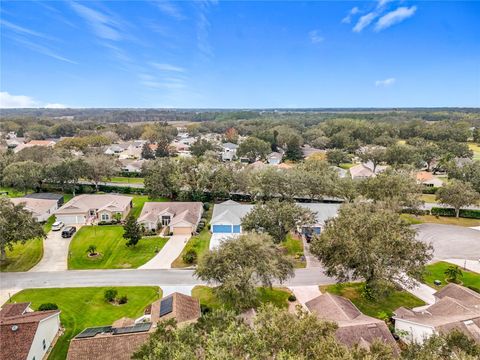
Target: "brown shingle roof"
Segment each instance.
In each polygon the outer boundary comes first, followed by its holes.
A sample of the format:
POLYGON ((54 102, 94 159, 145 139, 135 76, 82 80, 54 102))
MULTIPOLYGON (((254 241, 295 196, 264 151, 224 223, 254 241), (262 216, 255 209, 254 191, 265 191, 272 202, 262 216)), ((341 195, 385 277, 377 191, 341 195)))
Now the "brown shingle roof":
POLYGON ((159 220, 158 215, 165 211, 172 214, 171 224, 173 225, 178 222, 184 220, 196 226, 200 219, 202 213, 203 205, 201 202, 146 202, 138 219, 139 222, 146 221, 154 222, 159 220))
POLYGON ((158 321, 167 320, 171 318, 175 318, 178 323, 189 322, 197 320, 201 316, 200 305, 199 300, 194 298, 190 296, 179 293, 174 293, 166 297, 151 304, 151 321, 156 324, 158 321), (172 312, 160 317, 160 307, 161 301, 166 299, 173 296, 173 305, 172 312))
POLYGON ((439 299, 446 297, 448 297, 459 300, 464 304, 469 305, 480 305, 480 294, 475 292, 472 290, 462 286, 452 283, 450 283, 435 293, 434 296, 439 299))
POLYGON ((24 314, 30 305, 31 304, 27 302, 24 302, 20 303, 15 303, 7 304, 3 305, 3 306, 0 311, 0 319, 2 319, 8 317, 20 315, 24 314))
POLYGON ((131 318, 126 317, 122 317, 114 322, 113 321, 112 328, 121 328, 125 327, 132 326, 135 324, 135 320, 131 318))
POLYGON ((141 333, 137 333, 121 335, 116 335, 96 336, 92 338, 74 338, 71 342, 67 356, 67 360, 92 360, 96 359, 107 360, 129 360, 136 351, 148 340, 150 333, 148 332, 141 333))

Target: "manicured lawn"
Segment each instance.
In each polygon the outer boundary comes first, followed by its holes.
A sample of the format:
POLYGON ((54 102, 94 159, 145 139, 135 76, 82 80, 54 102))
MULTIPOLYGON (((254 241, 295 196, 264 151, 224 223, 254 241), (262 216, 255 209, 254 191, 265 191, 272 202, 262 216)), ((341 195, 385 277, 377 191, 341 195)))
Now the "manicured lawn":
POLYGON ((56 218, 55 215, 51 215, 48 219, 43 225, 43 226, 45 233, 47 233, 51 230, 52 226, 55 221, 56 218))
POLYGON ((170 200, 166 198, 159 198, 151 199, 146 195, 127 195, 133 197, 133 206, 131 212, 136 218, 138 218, 142 210, 145 203, 146 202, 165 202, 170 200))
POLYGON ((407 221, 411 224, 432 223, 452 225, 467 227, 471 227, 480 226, 480 220, 476 219, 463 218, 447 217, 437 217, 432 215, 428 215, 416 216, 408 214, 401 214, 401 217, 407 221))
MULTIPOLYGON (((259 304, 270 303, 280 308, 288 308, 288 298, 291 294, 290 290, 283 288, 265 288, 261 287, 257 288, 258 300, 259 304)), ((207 306, 212 309, 216 309, 222 307, 222 302, 214 295, 213 288, 206 286, 195 286, 192 291, 192 296, 200 300, 200 303, 205 306, 207 306)))
POLYGON ((422 194, 420 198, 423 201, 427 203, 437 203, 436 195, 434 194, 422 194))
POLYGON ((211 233, 208 229, 208 224, 211 219, 211 215, 213 210, 213 206, 211 206, 208 211, 201 216, 207 220, 207 224, 203 230, 197 235, 192 237, 187 243, 182 251, 182 252, 172 264, 172 268, 183 268, 195 265, 197 263, 192 264, 188 264, 183 261, 183 255, 190 250, 194 250, 197 254, 197 260, 207 252, 209 251, 209 245, 211 237, 211 233))
MULTIPOLYGON (((426 272, 423 278, 425 283, 433 288, 440 288, 448 284, 446 280, 445 270, 449 267, 453 265, 447 262, 440 261, 436 263, 428 265, 425 268, 426 272), (439 280, 443 283, 439 286, 434 285, 434 280, 439 280)), ((469 286, 474 287, 480 290, 480 274, 466 270, 462 270, 463 276, 458 278, 463 284, 463 285, 468 287, 469 286)))
POLYGON ((14 272, 27 271, 37 264, 41 259, 43 255, 43 243, 42 239, 35 239, 27 241, 23 244, 19 243, 15 244, 12 251, 7 249, 7 261, 0 263, 0 271, 5 272, 14 272))
POLYGON ((159 250, 167 243, 167 238, 153 237, 142 238, 135 247, 126 247, 126 241, 123 237, 123 227, 119 225, 105 225, 101 226, 83 226, 75 235, 70 245, 69 252, 68 269, 97 269, 136 268, 144 264, 156 255, 155 250, 159 250), (95 245, 100 255, 97 257, 88 257, 86 250, 90 245, 95 245))
POLYGON ((382 314, 386 313, 389 317, 393 312, 393 311, 401 306, 409 308, 425 305, 423 301, 417 298, 406 291, 393 290, 391 294, 385 298, 372 301, 365 299, 361 294, 363 283, 346 283, 344 284, 337 284, 320 287, 322 292, 328 292, 348 298, 356 305, 358 309, 367 315, 374 317, 383 318, 382 314))
POLYGON ((289 234, 286 240, 281 245, 286 251, 286 253, 294 259, 295 267, 298 268, 306 268, 306 261, 301 259, 304 254, 303 245, 303 241, 289 234))
POLYGON ((65 333, 58 340, 48 359, 65 359, 68 351, 70 339, 88 327, 106 325, 110 325, 116 320, 122 317, 128 317, 135 318, 142 315, 146 306, 161 297, 161 290, 157 287, 117 287, 119 296, 123 295, 127 295, 128 299, 128 303, 121 305, 112 305, 104 300, 104 291, 110 287, 92 287, 88 288, 35 289, 24 290, 13 296, 12 300, 16 302, 31 302, 33 309, 37 309, 41 304, 49 302, 57 304, 61 312, 61 320, 62 324, 65 328, 65 333))
MULTIPOLYGON (((9 197, 13 198, 14 197, 21 197, 25 196, 25 192, 24 191, 20 191, 16 189, 9 187, 0 187, 0 193, 5 194, 3 193, 7 193, 6 195, 9 197)), ((28 194, 33 192, 33 190, 28 190, 27 193, 28 194)))
POLYGON ((144 182, 144 178, 134 177, 113 177, 109 180, 107 180, 105 181, 116 183, 132 183, 139 184, 139 183, 143 184, 144 182))

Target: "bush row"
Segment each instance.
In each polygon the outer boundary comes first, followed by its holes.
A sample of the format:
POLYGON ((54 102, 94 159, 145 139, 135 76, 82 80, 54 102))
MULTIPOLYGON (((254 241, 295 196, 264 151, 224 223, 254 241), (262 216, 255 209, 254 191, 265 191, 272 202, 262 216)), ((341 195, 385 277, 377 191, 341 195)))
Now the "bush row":
MULTIPOLYGON (((433 207, 431 210, 431 214, 435 216, 455 217, 455 210, 452 208, 447 208, 433 207)), ((459 213, 459 217, 465 218, 480 219, 480 210, 466 209, 461 209, 459 213)))

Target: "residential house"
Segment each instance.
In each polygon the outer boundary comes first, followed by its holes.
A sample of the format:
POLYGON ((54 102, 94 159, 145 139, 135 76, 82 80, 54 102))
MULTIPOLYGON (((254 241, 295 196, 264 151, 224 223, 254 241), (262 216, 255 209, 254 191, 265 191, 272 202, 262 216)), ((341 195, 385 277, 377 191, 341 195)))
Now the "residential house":
POLYGON ((59 334, 60 326, 60 310, 38 311, 33 311, 30 307, 30 303, 13 303, 5 304, 0 311, 0 360, 40 360, 44 359, 49 351, 54 345, 59 334))
POLYGON ((336 166, 335 166, 333 167, 332 167, 337 173, 340 178, 345 178, 347 175, 347 170, 344 169, 336 166))
MULTIPOLYGON (((242 233, 242 225, 241 227, 242 218, 250 212, 254 206, 250 204, 241 204, 231 200, 214 205, 211 223, 210 221, 212 235, 210 243, 210 249, 217 247, 223 241, 242 233)), ((313 233, 320 233, 327 220, 332 217, 336 216, 340 204, 334 203, 297 203, 298 205, 311 210, 316 214, 316 224, 306 224, 298 229, 302 234, 313 233)))
POLYGON ((146 140, 136 140, 134 141, 128 144, 128 145, 124 151, 119 154, 119 159, 141 159, 142 155, 141 157, 143 147, 146 142, 146 140))
POLYGON ((308 310, 320 319, 335 322, 338 326, 335 335, 338 341, 348 346, 359 346, 368 350, 373 343, 379 341, 389 345, 397 350, 397 346, 396 342, 384 321, 365 315, 348 299, 328 293, 325 293, 309 301, 305 304, 308 310))
POLYGON ((279 165, 282 161, 283 157, 283 153, 277 152, 272 152, 267 156, 267 160, 268 164, 273 165, 279 165))
POLYGON ((113 144, 107 147, 105 151, 104 152, 105 155, 118 155, 125 151, 128 147, 128 144, 126 143, 122 143, 124 144, 113 144))
POLYGON ((24 137, 15 137, 17 136, 9 138, 6 139, 6 143, 8 148, 13 149, 19 146, 24 144, 26 140, 24 137))
POLYGON ((56 145, 56 140, 51 139, 49 140, 32 140, 27 143, 21 143, 14 147, 14 153, 17 153, 26 148, 37 146, 52 148, 56 145))
POLYGON ((92 328, 88 328, 79 334, 71 341, 67 356, 67 360, 89 360, 93 359, 112 360, 129 360, 135 352, 139 350, 142 345, 147 342, 150 336, 157 329, 157 322, 174 318, 180 326, 196 321, 201 315, 199 301, 193 297, 178 293, 174 293, 166 297, 153 303, 146 308, 143 316, 135 320, 128 318, 122 318, 116 321, 110 326, 105 326, 92 328))
POLYGON ((170 147, 171 151, 179 155, 180 156, 189 156, 191 155, 190 151, 190 147, 189 145, 179 141, 176 140, 170 143, 170 147))
POLYGON ((59 202, 58 199, 48 199, 25 197, 19 197, 17 198, 10 198, 11 202, 16 205, 23 204, 26 210, 30 212, 33 218, 38 222, 46 222, 50 216, 54 214, 58 207, 59 202))
POLYGON ((462 286, 451 283, 434 293, 435 303, 425 308, 414 310, 401 307, 394 311, 395 327, 395 332, 401 336, 404 341, 408 343, 415 342, 422 342, 433 334, 438 334, 447 333, 453 330, 460 331, 480 344, 480 294, 462 286))
POLYGON ((363 163, 353 166, 349 169, 350 175, 354 180, 359 180, 374 177, 378 174, 386 170, 387 166, 377 165, 374 172, 373 168, 374 169, 373 163, 369 161, 370 162, 363 163))
POLYGON ((146 160, 121 159, 119 161, 121 165, 121 172, 126 173, 135 173, 137 174, 142 172, 143 166, 146 162, 146 160))
POLYGON ((195 232, 203 211, 203 204, 200 202, 146 202, 138 219, 138 223, 142 225, 149 230, 156 230, 160 227, 164 226, 168 226, 174 235, 181 234, 186 234, 190 235, 195 232))
POLYGON ((57 205, 59 209, 64 203, 64 197, 62 194, 52 193, 46 193, 41 192, 43 193, 33 193, 25 195, 24 198, 42 199, 47 200, 53 200, 57 201, 57 205))
POLYGON ((61 221, 67 224, 83 224, 98 221, 110 221, 118 216, 122 219, 125 219, 132 207, 132 197, 115 194, 83 194, 75 197, 58 209, 55 213, 57 221, 61 221))
POLYGON ((435 176, 430 172, 424 171, 420 171, 416 173, 416 180, 418 184, 421 184, 427 187, 442 187, 444 183, 441 179, 435 176))
POLYGON ((223 143, 222 146, 222 160, 225 161, 232 161, 236 159, 236 154, 238 146, 238 145, 231 143, 223 143))

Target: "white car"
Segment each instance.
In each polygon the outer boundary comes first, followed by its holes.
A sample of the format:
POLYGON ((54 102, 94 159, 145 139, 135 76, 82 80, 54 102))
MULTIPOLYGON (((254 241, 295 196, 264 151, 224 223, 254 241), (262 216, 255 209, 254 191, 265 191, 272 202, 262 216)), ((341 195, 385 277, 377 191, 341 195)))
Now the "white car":
POLYGON ((62 221, 57 221, 53 223, 52 226, 51 230, 54 231, 58 231, 62 229, 65 225, 62 221))

